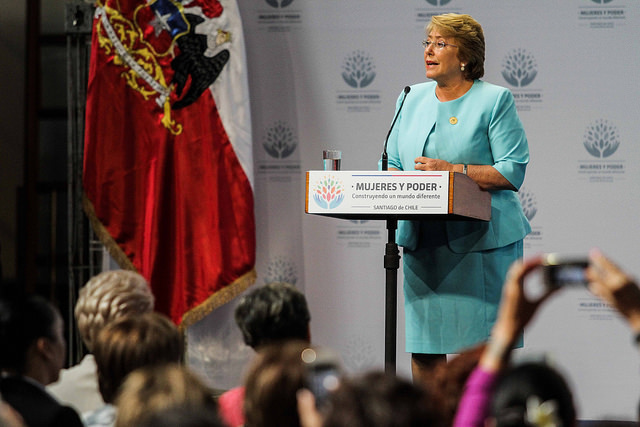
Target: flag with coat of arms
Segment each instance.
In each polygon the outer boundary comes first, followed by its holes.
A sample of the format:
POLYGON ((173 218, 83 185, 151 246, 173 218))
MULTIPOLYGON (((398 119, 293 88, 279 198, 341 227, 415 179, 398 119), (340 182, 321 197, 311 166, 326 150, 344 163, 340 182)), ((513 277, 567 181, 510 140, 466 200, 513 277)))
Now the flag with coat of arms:
POLYGON ((121 267, 136 270, 148 279, 156 301, 156 310, 170 316, 175 323, 184 327, 194 323, 247 288, 255 279, 255 240, 252 145, 243 35, 239 12, 235 0, 99 0, 96 4, 88 85, 83 175, 84 207, 98 236, 121 267))

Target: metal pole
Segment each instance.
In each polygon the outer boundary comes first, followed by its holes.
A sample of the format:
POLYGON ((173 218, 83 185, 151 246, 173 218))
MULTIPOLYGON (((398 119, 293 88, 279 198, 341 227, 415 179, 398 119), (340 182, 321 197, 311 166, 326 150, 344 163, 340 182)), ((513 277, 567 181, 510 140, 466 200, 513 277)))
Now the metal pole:
POLYGON ((396 348, 397 326, 397 274, 400 259, 398 246, 396 243, 395 237, 397 226, 397 219, 387 219, 388 241, 385 248, 384 265, 386 272, 385 320, 385 372, 396 374, 396 348))

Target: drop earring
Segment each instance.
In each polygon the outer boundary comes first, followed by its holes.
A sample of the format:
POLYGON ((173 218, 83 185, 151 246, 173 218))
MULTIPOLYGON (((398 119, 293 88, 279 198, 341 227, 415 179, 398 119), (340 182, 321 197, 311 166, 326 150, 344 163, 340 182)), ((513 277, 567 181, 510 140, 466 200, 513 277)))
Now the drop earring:
POLYGON ((465 64, 461 64, 460 70, 463 71, 465 70, 465 64))

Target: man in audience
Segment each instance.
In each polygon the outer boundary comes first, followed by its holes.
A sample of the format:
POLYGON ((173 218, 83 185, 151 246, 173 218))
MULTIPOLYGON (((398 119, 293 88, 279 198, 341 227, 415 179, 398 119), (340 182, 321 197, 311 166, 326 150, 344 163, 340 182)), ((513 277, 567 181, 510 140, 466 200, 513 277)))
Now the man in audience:
MULTIPOLYGON (((75 316, 79 332, 87 348, 91 353, 96 336, 103 327, 116 319, 129 315, 138 315, 153 311, 154 298, 145 279, 136 272, 124 270, 114 270, 101 273, 91 278, 81 290, 75 308, 75 316)), ((82 359, 80 363, 66 370, 62 370, 59 381, 48 386, 48 391, 60 401, 72 406, 80 413, 92 411, 104 405, 103 401, 98 389, 96 366, 94 357, 90 352, 82 359)))
POLYGON ((49 303, 40 297, 31 296, 25 298, 15 297, 0 300, 0 369, 2 373, 0 380, 0 395, 10 406, 18 412, 29 427, 81 427, 82 423, 77 413, 72 408, 59 404, 43 387, 58 379, 59 372, 65 361, 66 347, 63 331, 63 321, 59 312, 49 303))
MULTIPOLYGON (((235 310, 235 319, 242 333, 244 342, 256 351, 267 345, 289 340, 302 340, 310 343, 310 314, 305 296, 294 286, 284 283, 272 283, 252 290, 241 298, 235 310)), ((244 417, 242 411, 244 399, 244 387, 237 387, 221 395, 219 399, 220 413, 224 422, 231 427, 244 425, 244 417)))

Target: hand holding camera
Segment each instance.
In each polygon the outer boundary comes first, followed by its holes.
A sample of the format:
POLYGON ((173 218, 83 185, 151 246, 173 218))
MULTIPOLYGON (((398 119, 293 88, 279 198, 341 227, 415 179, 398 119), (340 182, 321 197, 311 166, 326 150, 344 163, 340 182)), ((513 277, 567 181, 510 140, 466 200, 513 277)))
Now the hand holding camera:
POLYGON ((632 329, 637 332, 640 332, 640 289, 634 279, 623 271, 623 270, 597 250, 592 250, 589 256, 591 263, 586 272, 586 277, 590 284, 589 287, 591 291, 618 310, 628 321, 632 329))

